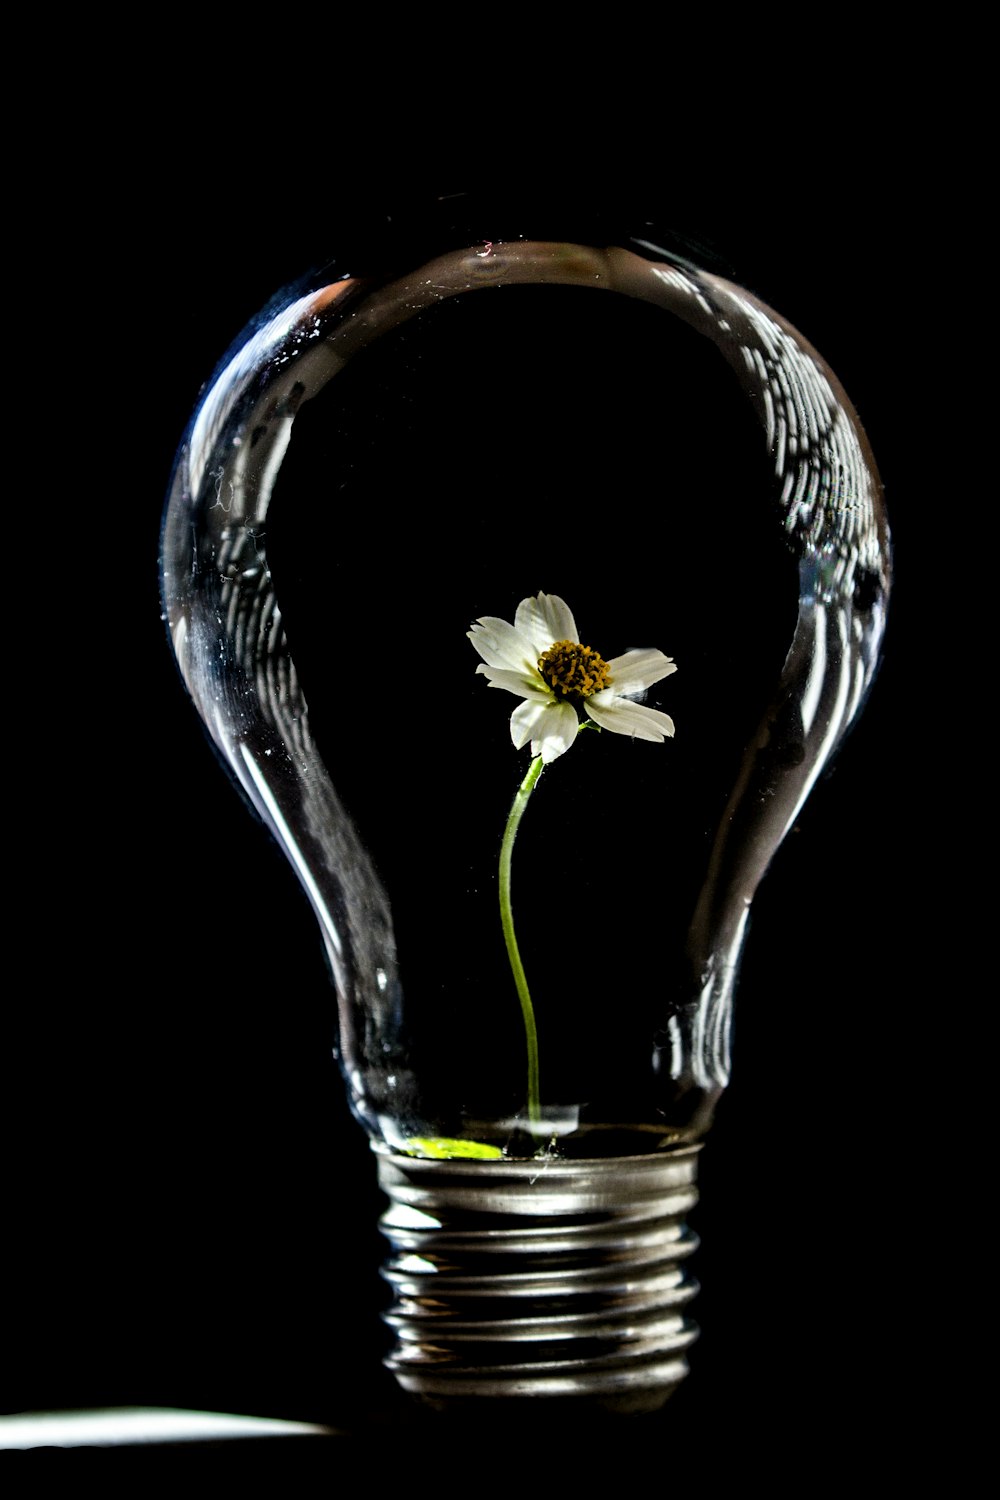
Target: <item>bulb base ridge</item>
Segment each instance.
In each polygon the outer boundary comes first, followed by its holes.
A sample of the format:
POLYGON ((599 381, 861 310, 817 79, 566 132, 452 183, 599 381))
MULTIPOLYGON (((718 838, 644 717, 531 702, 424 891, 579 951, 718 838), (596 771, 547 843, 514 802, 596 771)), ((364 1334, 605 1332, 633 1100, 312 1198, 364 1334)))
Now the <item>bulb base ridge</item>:
POLYGON ((684 1265, 698 1244, 684 1220, 697 1201, 697 1145, 645 1156, 583 1160, 441 1161, 401 1156, 376 1143, 379 1184, 391 1202, 379 1224, 393 1252, 381 1269, 396 1298, 384 1317, 398 1340, 385 1362, 403 1389, 435 1407, 467 1406, 485 1400, 545 1397, 559 1402, 585 1400, 612 1411, 644 1413, 659 1408, 689 1372, 685 1353, 698 1335, 685 1310, 699 1288, 684 1265))

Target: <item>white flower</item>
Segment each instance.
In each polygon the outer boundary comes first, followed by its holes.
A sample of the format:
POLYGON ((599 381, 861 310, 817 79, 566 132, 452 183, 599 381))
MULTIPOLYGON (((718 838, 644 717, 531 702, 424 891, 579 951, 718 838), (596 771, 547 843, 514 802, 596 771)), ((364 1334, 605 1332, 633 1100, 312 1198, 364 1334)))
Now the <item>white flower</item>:
POLYGON ((589 647, 581 645, 573 613, 559 596, 541 594, 521 601, 513 625, 494 617, 482 617, 467 634, 485 663, 476 668, 491 684, 525 699, 512 713, 510 724, 513 745, 520 750, 530 739, 532 754, 549 763, 570 748, 581 726, 574 703, 582 703, 586 716, 602 729, 657 743, 674 734, 674 723, 668 715, 633 701, 655 683, 677 670, 672 660, 657 649, 632 650, 607 662, 589 647))

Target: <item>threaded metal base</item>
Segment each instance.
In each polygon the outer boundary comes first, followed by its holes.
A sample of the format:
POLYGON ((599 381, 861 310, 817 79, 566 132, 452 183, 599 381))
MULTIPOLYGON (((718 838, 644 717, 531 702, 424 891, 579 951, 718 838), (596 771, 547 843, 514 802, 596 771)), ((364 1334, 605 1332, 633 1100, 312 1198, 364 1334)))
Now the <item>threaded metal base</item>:
POLYGON ((393 1249, 381 1272, 395 1290, 396 1301, 385 1317, 398 1339, 386 1363, 404 1389, 436 1405, 468 1404, 482 1398, 585 1398, 616 1411, 649 1411, 661 1406, 687 1373, 686 1350, 698 1335, 684 1311, 698 1289, 683 1265, 698 1243, 683 1221, 698 1198, 695 1182, 698 1147, 618 1159, 498 1161, 429 1160, 399 1156, 377 1145, 379 1182, 391 1203, 380 1224, 393 1249))

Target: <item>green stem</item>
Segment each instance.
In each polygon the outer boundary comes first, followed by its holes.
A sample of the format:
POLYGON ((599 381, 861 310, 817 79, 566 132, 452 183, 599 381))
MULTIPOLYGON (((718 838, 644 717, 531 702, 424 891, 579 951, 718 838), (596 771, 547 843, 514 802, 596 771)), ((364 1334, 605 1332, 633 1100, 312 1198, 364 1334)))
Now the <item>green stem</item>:
POLYGON ((538 756, 533 759, 526 775, 515 796, 507 822, 501 848, 499 870, 499 896, 502 928, 510 964, 520 1003, 526 1036, 528 1067, 528 1114, 532 1126, 540 1126, 541 1120, 537 1032, 534 1011, 515 935, 511 901, 511 857, 516 834, 529 797, 541 774, 543 767, 542 757, 538 756))

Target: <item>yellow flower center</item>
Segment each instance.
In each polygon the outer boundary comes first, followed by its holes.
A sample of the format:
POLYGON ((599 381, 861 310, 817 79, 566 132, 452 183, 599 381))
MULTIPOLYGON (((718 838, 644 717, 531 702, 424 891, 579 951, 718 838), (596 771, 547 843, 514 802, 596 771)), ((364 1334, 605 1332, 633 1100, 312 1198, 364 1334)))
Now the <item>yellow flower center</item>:
POLYGON ((608 665, 600 655, 589 647, 565 639, 554 643, 538 660, 538 669, 542 677, 559 696, 565 698, 588 698, 611 684, 608 665))

